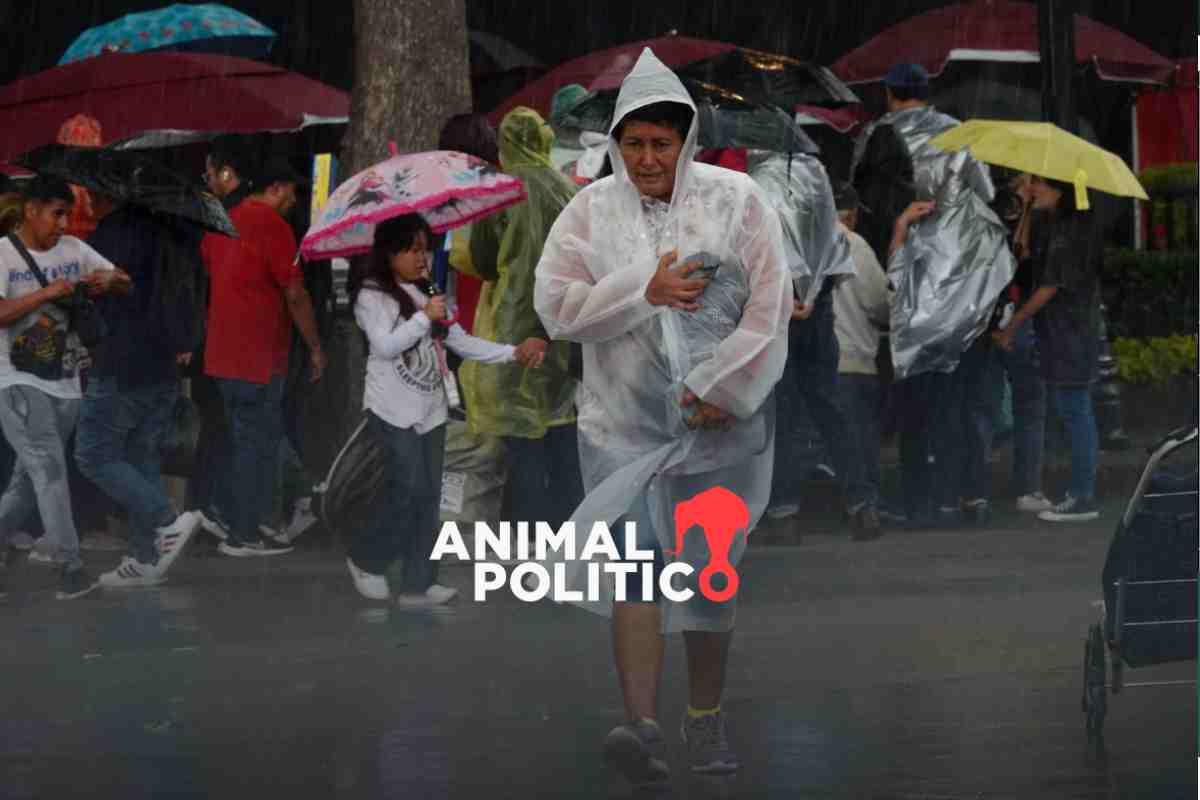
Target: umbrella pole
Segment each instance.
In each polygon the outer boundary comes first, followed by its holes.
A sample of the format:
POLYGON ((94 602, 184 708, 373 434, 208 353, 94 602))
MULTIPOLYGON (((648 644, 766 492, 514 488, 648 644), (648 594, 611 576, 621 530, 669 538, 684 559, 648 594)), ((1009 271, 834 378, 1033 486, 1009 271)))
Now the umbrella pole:
MULTIPOLYGON (((1138 101, 1135 95, 1131 113, 1131 161, 1132 170, 1135 176, 1140 174, 1140 155, 1138 121, 1138 101)), ((1131 198, 1133 210, 1134 230, 1134 245, 1136 250, 1143 250, 1145 247, 1142 211, 1137 198, 1131 198)))

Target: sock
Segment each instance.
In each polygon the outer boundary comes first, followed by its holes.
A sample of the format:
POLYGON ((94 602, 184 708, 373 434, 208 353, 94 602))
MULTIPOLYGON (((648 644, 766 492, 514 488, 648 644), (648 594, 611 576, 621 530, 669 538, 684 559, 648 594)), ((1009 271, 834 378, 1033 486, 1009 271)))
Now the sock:
POLYGON ((689 705, 687 712, 689 719, 696 719, 708 716, 714 715, 720 712, 720 705, 712 709, 702 710, 704 709, 695 709, 689 705))

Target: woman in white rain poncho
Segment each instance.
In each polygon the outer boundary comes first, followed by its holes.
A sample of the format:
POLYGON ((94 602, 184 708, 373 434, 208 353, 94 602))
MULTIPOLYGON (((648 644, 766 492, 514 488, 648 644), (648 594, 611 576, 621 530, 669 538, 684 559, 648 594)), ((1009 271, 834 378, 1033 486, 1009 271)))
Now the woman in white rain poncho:
MULTIPOLYGON (((535 307, 550 337, 583 343, 583 382, 577 399, 581 463, 587 496, 572 519, 584 533, 598 520, 614 525, 621 517, 638 522, 639 541, 694 567, 687 586, 695 592, 690 602, 615 603, 611 577, 602 582, 602 600, 581 606, 612 617, 617 664, 631 722, 611 732, 605 751, 635 781, 661 779, 665 765, 649 757, 648 748, 661 739, 654 724, 664 631, 684 630, 689 657, 692 710, 685 725, 694 770, 737 768, 726 744, 718 708, 736 599, 713 604, 698 592, 698 573, 710 561, 705 537, 693 529, 676 557, 673 520, 675 505, 717 485, 738 494, 749 508, 751 529, 763 513, 769 495, 773 456, 773 389, 783 372, 792 295, 778 216, 755 184, 743 174, 694 162, 697 134, 694 105, 677 77, 647 49, 623 84, 617 100, 609 152, 614 174, 585 188, 566 207, 551 230, 536 274, 535 307), (721 262, 712 282, 695 280, 693 255, 721 262), (665 121, 690 116, 690 125, 665 121)), ((568 587, 586 591, 586 563, 568 564, 568 587)), ((745 549, 745 536, 737 537, 729 555, 735 567, 745 549)))

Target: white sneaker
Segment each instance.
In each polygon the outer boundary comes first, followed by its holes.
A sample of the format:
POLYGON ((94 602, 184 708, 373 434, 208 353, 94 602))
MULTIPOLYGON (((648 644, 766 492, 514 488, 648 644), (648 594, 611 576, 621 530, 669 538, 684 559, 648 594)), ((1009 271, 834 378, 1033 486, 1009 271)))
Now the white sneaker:
POLYGON ((174 522, 167 526, 156 529, 157 536, 157 545, 160 556, 158 566, 164 574, 181 554, 189 541, 202 524, 200 512, 184 512, 179 515, 174 522))
POLYGON ((56 551, 54 546, 46 543, 43 538, 35 541, 33 546, 28 552, 27 560, 29 564, 54 567, 61 567, 64 563, 56 551))
POLYGON ((165 581, 165 571, 161 562, 157 565, 144 564, 129 556, 125 556, 117 568, 100 576, 98 581, 101 586, 108 588, 128 588, 145 587, 159 585, 165 581))
POLYGON ((1040 491, 1018 497, 1016 503, 1016 507, 1019 512, 1032 513, 1039 513, 1051 510, 1055 505, 1040 491))
POLYGON ((798 514, 800 509, 799 504, 789 503, 787 504, 782 504, 768 508, 766 512, 767 516, 773 520, 779 520, 789 518, 798 514))
POLYGON ((305 497, 297 500, 294 506, 292 517, 282 533, 282 538, 288 542, 293 542, 317 523, 319 518, 311 511, 312 497, 305 497))
POLYGON ((445 604, 458 595, 458 590, 435 584, 421 594, 402 594, 397 596, 396 601, 398 605, 409 607, 430 607, 445 604))
POLYGON ((1100 515, 1099 509, 1094 500, 1086 501, 1074 497, 1068 494, 1063 502, 1056 505, 1051 509, 1040 513, 1038 519, 1051 522, 1083 522, 1097 520, 1100 515))
POLYGON ((426 595, 434 605, 441 605, 447 603, 455 598, 459 593, 457 589, 437 584, 433 584, 426 592, 426 595))
POLYGON ((33 548, 35 540, 31 534, 23 531, 16 531, 9 538, 9 546, 16 550, 27 551, 33 548))
POLYGON ((203 511, 195 511, 200 520, 200 524, 203 529, 223 542, 227 539, 229 534, 226 524, 213 510, 209 509, 207 512, 203 511))
POLYGON ((358 568, 351 559, 347 558, 346 563, 355 586, 360 595, 369 600, 383 601, 389 599, 391 595, 386 576, 368 573, 358 568))

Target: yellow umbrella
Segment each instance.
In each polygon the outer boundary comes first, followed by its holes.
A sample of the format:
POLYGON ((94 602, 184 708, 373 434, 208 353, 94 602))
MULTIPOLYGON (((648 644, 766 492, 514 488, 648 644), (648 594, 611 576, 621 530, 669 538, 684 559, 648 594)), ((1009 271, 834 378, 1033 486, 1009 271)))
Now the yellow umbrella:
POLYGON ((1145 191, 1131 171, 1120 157, 1065 131, 1053 124, 999 120, 975 119, 947 131, 931 140, 931 144, 944 150, 953 151, 968 148, 973 156, 980 161, 1009 168, 1075 185, 1076 207, 1083 210, 1090 208, 1086 188, 1092 188, 1106 193, 1148 200, 1145 191))

